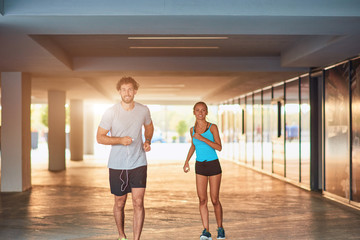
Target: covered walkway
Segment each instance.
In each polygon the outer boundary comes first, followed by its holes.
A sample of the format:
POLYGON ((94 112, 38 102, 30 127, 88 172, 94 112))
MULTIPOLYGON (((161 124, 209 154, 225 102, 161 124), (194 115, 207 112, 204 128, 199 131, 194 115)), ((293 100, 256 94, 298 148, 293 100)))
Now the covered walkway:
MULTIPOLYGON (((224 210, 224 224, 227 234, 227 239, 233 240, 238 239, 360 239, 360 212, 324 198, 318 193, 306 191, 292 185, 254 171, 228 161, 222 160, 223 178, 221 192, 221 200, 224 210)), ((116 239, 117 235, 112 213, 113 197, 109 194, 106 163, 88 157, 82 162, 68 162, 67 171, 50 172, 45 168, 40 167, 32 169, 32 190, 18 193, 1 193, 0 224, 0 239, 116 239)), ((143 240, 152 239, 198 239, 202 228, 198 209, 193 168, 189 174, 182 173, 182 161, 174 160, 167 162, 165 158, 158 161, 149 159, 148 186, 145 198, 146 216, 142 237, 143 240)), ((126 229, 129 239, 132 239, 131 223, 132 219, 131 201, 127 202, 126 229)), ((215 234, 216 225, 212 208, 209 202, 211 222, 210 229, 215 234)))

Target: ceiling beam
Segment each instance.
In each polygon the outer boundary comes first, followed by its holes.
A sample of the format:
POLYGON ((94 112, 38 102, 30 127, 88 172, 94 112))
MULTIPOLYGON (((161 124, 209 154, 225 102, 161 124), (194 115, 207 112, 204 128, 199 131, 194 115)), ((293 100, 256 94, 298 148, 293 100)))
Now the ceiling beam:
POLYGON ((36 15, 73 16, 102 16, 106 15, 111 16, 148 15, 146 16, 165 15, 191 16, 196 15, 212 15, 216 16, 231 15, 256 16, 360 16, 360 4, 358 0, 349 0, 345 1, 337 0, 319 0, 315 1, 311 0, 294 1, 284 0, 269 1, 265 0, 241 0, 233 1, 213 0, 209 1, 197 0, 154 0, 150 1, 146 0, 134 0, 130 1, 116 0, 74 0, 60 1, 38 0, 5 0, 6 15, 12 15, 23 16, 28 15, 32 16, 36 15))
POLYGON ((56 58, 61 62, 66 65, 69 69, 73 69, 73 63, 71 57, 57 44, 50 38, 51 37, 45 36, 29 35, 30 39, 31 38, 40 45, 44 48, 56 58))
MULTIPOLYGON (((288 49, 282 53, 281 62, 282 66, 293 66, 297 64, 297 62, 327 47, 332 45, 332 44, 345 38, 345 36, 313 36, 309 37, 305 37, 298 40, 295 45, 288 49)), ((316 65, 311 67, 317 67, 316 65)))
POLYGON ((360 35, 354 36, 320 36, 306 37, 298 41, 293 47, 282 53, 281 61, 281 65, 285 67, 300 67, 304 66, 321 67, 333 64, 340 59, 344 60, 351 57, 354 57, 358 54, 360 54, 360 35))
POLYGON ((224 36, 229 35, 334 35, 343 35, 360 34, 360 17, 332 17, 316 16, 312 17, 298 16, 203 16, 196 15, 192 16, 30 16, 10 16, 6 15, 0 19, 1 29, 14 29, 18 32, 30 33, 34 35, 47 34, 105 34, 146 35, 172 35, 176 34, 189 35, 220 35, 224 36))
POLYGON ((74 58, 74 70, 78 72, 95 71, 164 71, 171 71, 192 72, 196 71, 205 72, 267 72, 296 72, 307 71, 307 68, 291 68, 281 67, 280 62, 280 57, 190 57, 192 58, 184 57, 122 57, 84 58, 80 57, 78 58, 74 58))

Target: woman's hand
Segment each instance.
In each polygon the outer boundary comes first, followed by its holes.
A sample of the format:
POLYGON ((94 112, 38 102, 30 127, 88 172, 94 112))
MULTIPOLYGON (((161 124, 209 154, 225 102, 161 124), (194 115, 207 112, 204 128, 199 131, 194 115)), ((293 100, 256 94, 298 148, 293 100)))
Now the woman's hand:
POLYGON ((190 171, 189 163, 187 162, 186 161, 183 167, 184 172, 186 173, 190 171))
POLYGON ((202 134, 196 133, 192 136, 196 139, 201 140, 202 140, 203 136, 200 135, 202 134))

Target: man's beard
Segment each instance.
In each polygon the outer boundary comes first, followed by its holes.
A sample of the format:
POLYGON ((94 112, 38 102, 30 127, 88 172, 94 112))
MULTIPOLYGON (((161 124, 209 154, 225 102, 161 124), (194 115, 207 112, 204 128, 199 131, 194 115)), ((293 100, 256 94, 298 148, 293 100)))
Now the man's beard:
POLYGON ((125 98, 128 96, 123 97, 121 96, 123 102, 124 102, 128 104, 132 102, 133 102, 134 98, 135 97, 131 97, 125 98))

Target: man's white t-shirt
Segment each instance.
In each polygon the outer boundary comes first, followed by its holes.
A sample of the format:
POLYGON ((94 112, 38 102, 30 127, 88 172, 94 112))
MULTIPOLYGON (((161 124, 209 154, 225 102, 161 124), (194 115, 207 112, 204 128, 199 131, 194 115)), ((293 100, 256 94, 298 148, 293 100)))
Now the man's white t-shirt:
POLYGON ((124 110, 120 102, 106 110, 99 125, 102 128, 110 131, 111 136, 118 137, 130 136, 134 141, 129 145, 126 146, 122 145, 112 145, 108 163, 108 168, 115 169, 121 169, 128 170, 147 165, 147 161, 145 152, 143 148, 142 126, 150 124, 152 120, 150 114, 148 107, 139 103, 135 102, 135 105, 133 109, 129 111, 124 110))

